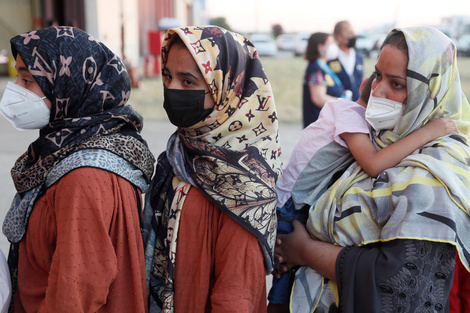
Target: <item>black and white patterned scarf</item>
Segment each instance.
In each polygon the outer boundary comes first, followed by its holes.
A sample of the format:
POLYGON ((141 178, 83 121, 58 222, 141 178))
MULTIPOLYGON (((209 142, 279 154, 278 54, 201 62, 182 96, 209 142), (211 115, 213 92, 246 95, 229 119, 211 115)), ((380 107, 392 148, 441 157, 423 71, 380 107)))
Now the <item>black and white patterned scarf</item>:
POLYGON ((27 152, 18 159, 11 172, 17 191, 22 193, 40 185, 46 178, 49 171, 61 160, 70 154, 81 149, 101 148, 115 153, 143 171, 149 181, 153 172, 153 157, 139 133, 143 122, 142 118, 130 105, 126 105, 130 95, 130 81, 127 71, 120 59, 104 45, 82 30, 71 27, 53 27, 33 31, 16 36, 10 40, 14 57, 20 55, 22 59, 46 96, 52 103, 50 123, 40 131, 40 137, 30 145, 27 152))

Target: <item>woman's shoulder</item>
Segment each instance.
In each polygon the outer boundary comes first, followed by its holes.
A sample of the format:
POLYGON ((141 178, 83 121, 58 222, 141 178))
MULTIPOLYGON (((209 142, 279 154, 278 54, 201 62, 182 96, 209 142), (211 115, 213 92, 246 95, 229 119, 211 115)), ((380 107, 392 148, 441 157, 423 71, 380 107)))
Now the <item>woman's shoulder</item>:
POLYGON ((193 185, 188 192, 187 199, 190 199, 190 203, 193 205, 199 203, 205 203, 206 205, 212 202, 199 190, 195 187, 193 185))
POLYGON ((59 181, 66 181, 73 182, 72 176, 78 181, 74 183, 79 184, 81 180, 87 181, 90 180, 104 180, 111 181, 115 179, 123 178, 143 191, 147 189, 148 185, 146 180, 142 171, 137 169, 130 163, 126 160, 107 150, 95 149, 80 150, 70 155, 54 166, 54 167, 48 174, 46 182, 46 186, 51 186, 55 184, 59 181))
POLYGON ((308 64, 306 71, 309 72, 317 71, 321 71, 321 67, 318 65, 316 61, 310 61, 308 64))
MULTIPOLYGON (((120 181, 120 177, 116 174, 103 169, 91 167, 79 167, 69 172, 62 177, 55 185, 59 188, 78 188, 86 190, 90 190, 94 192, 98 192, 107 190, 108 191, 112 190, 116 184, 122 185, 120 181)), ((124 181, 128 183, 127 180, 121 179, 124 181)))
POLYGON ((117 175, 104 169, 86 166, 82 166, 84 167, 79 167, 72 170, 66 174, 65 174, 63 178, 80 177, 86 177, 91 179, 94 177, 104 177, 110 175, 117 175))

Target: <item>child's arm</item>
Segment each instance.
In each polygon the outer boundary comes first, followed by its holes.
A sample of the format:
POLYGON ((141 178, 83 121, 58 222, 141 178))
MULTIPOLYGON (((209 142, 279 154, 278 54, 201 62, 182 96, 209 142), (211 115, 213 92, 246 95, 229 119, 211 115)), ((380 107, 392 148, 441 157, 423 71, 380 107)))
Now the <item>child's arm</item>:
POLYGON ((455 122, 450 118, 441 118, 432 120, 426 124, 426 125, 398 141, 384 148, 377 151, 370 140, 369 135, 361 133, 344 133, 339 136, 345 140, 354 158, 364 170, 368 174, 372 177, 377 177, 380 173, 386 169, 394 166, 417 149, 423 146, 427 143, 439 137, 458 132, 455 122))

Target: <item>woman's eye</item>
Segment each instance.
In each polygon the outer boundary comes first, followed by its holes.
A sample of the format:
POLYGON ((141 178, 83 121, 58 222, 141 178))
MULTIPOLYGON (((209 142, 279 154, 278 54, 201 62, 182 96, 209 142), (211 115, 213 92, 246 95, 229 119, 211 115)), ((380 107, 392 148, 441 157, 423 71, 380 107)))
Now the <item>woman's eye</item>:
POLYGON ((194 84, 192 81, 188 80, 184 80, 184 83, 189 86, 195 85, 194 84))
POLYGON ((404 87, 403 84, 397 82, 393 82, 393 86, 396 88, 403 88, 404 87))

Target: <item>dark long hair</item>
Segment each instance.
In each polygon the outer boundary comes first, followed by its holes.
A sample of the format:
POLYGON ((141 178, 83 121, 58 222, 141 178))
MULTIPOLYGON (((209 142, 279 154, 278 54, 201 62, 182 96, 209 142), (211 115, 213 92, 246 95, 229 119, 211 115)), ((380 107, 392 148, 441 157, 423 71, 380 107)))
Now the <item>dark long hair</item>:
POLYGON ((316 32, 311 35, 308 41, 308 43, 305 55, 305 59, 309 61, 316 61, 320 56, 318 49, 319 44, 325 44, 326 41, 330 34, 321 32, 316 32))

